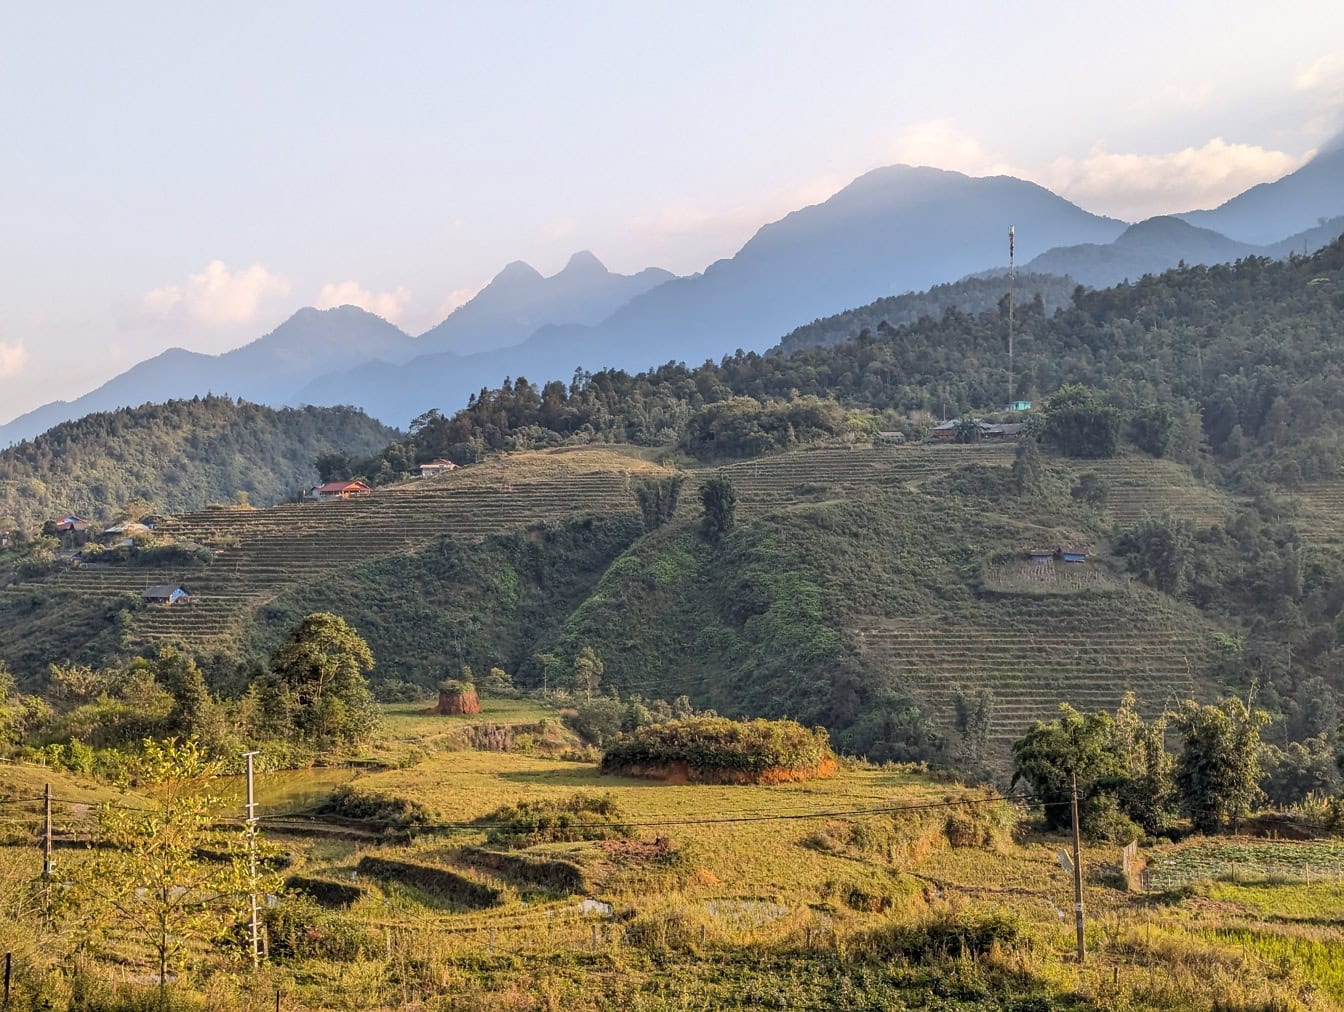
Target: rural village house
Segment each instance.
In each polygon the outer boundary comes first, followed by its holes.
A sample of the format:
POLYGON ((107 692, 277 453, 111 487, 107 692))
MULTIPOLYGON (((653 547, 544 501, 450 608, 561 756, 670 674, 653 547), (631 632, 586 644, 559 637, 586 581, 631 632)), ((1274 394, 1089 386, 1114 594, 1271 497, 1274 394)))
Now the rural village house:
POLYGON ((373 489, 361 480, 348 481, 330 482, 313 488, 310 493, 311 498, 319 500, 342 499, 371 494, 373 489))
POLYGON ((445 458, 437 458, 425 464, 420 465, 419 470, 421 478, 427 478, 436 477, 444 473, 457 469, 458 465, 451 461, 445 458))
POLYGON ((184 587, 170 585, 156 585, 147 588, 142 594, 143 600, 150 604, 165 606, 190 602, 190 594, 184 587))

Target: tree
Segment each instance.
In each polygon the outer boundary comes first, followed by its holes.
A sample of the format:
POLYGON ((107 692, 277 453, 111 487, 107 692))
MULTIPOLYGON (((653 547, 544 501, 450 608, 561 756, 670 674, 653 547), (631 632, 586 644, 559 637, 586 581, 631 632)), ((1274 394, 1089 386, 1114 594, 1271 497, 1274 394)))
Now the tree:
POLYGON ((1126 693, 1115 717, 1115 737, 1117 750, 1125 759, 1127 767, 1126 779, 1120 784, 1118 794, 1122 810, 1148 834, 1156 835, 1166 831, 1175 807, 1174 760, 1165 747, 1166 720, 1161 718, 1146 723, 1136 711, 1134 693, 1126 693))
POLYGON ((699 490, 704 511, 702 521, 702 533, 709 541, 718 541, 733 529, 735 522, 735 514, 737 498, 735 486, 729 478, 722 476, 714 476, 701 483, 699 490))
POLYGON ((635 487, 635 496, 642 515, 646 532, 650 532, 671 521, 675 514, 684 477, 680 474, 664 478, 651 478, 640 481, 635 487))
POLYGON ((959 418, 956 423, 953 430, 954 443, 967 444, 979 442, 982 437, 982 430, 978 421, 971 418, 959 418))
POLYGON ((374 658, 367 644, 344 619, 329 613, 312 613, 299 624, 271 658, 272 672, 293 698, 295 728, 320 747, 347 744, 367 739, 377 724, 377 712, 364 674, 374 668, 374 658))
POLYGON ((1115 541, 1114 547, 1117 554, 1126 559, 1130 570, 1144 582, 1168 594, 1177 595, 1184 589, 1194 536, 1189 525, 1165 516, 1161 518, 1147 518, 1140 524, 1124 531, 1115 541))
POLYGON ((1012 473, 1018 495, 1028 495, 1039 491, 1041 483, 1042 465, 1039 449, 1035 440, 1025 439, 1018 442, 1015 452, 1012 473))
POLYGON ((574 662, 575 685, 584 691, 586 700, 590 702, 601 681, 605 669, 603 663, 591 646, 586 646, 581 649, 574 662))
POLYGON ((254 878, 248 868, 246 830, 218 830, 227 803, 210 789, 212 779, 220 773, 220 762, 208 760, 194 741, 147 741, 129 770, 137 787, 154 800, 148 809, 104 805, 98 816, 100 845, 85 861, 71 862, 61 901, 82 941, 96 943, 105 939, 122 946, 128 938, 139 940, 154 952, 159 979, 160 1007, 166 1007, 169 970, 181 971, 195 947, 223 941, 249 908, 249 893, 279 892, 279 876, 260 870, 254 878))
POLYGON ((1188 700, 1170 718, 1180 734, 1182 748, 1176 767, 1175 777, 1181 805, 1197 831, 1205 833, 1219 832, 1227 823, 1234 830, 1263 798, 1259 785, 1261 777, 1260 759, 1261 747, 1260 730, 1270 719, 1268 714, 1236 698, 1227 698, 1214 705, 1202 705, 1188 700))
POLYGON ((1129 435, 1131 440, 1138 448, 1155 457, 1162 457, 1167 453, 1171 445, 1175 424, 1175 417, 1167 407, 1153 402, 1146 402, 1131 416, 1129 427, 1129 435))
POLYGON ((1117 448, 1120 426, 1120 413, 1114 408, 1100 402, 1095 391, 1077 384, 1065 384, 1046 404, 1045 436, 1066 456, 1088 458, 1104 458, 1114 456, 1117 448))
POLYGON ((1067 704, 1061 704, 1059 717, 1051 721, 1039 721, 1012 746, 1014 761, 1013 785, 1026 780, 1043 805, 1045 822, 1051 829, 1062 830, 1071 824, 1072 779, 1076 774, 1080 803, 1080 821, 1089 835, 1095 835, 1108 808, 1114 808, 1113 788, 1125 775, 1124 758, 1114 750, 1115 721, 1109 714, 1100 711, 1083 714, 1067 704), (1112 795, 1109 806, 1105 799, 1112 795))

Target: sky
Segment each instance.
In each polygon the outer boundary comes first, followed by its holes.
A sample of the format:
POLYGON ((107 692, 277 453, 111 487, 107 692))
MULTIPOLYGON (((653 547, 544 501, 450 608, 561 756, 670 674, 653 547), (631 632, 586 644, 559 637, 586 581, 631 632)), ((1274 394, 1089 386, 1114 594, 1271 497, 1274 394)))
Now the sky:
POLYGON ((1344 4, 1329 2, 956 2, 616 0, 433 2, 44 3, 0 1, 0 422, 53 399, 73 397, 171 345, 218 353, 263 335, 304 305, 360 304, 416 334, 430 328, 515 258, 554 274, 575 250, 588 249, 623 274, 654 265, 687 274, 734 253, 762 224, 828 196, 868 169, 899 162, 1034 179, 1090 210, 1128 220, 1215 205, 1254 184, 1287 174, 1344 125, 1344 4))

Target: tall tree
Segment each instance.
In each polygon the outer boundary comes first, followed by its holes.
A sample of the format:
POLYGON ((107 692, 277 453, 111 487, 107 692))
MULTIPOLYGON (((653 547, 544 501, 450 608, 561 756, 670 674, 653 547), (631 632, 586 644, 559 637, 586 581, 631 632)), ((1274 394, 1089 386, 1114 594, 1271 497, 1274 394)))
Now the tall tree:
POLYGON ((312 613, 304 619, 271 657, 272 672, 293 698, 295 727, 320 747, 345 744, 367 739, 377 725, 377 713, 365 676, 375 665, 374 657, 368 645, 344 619, 330 613, 312 613))
POLYGON ((650 532, 671 521, 675 514, 684 477, 680 474, 663 478, 651 478, 645 479, 636 484, 634 492, 644 521, 645 531, 650 532))
POLYGON ((574 662, 575 685, 584 691, 586 700, 590 702, 601 681, 605 668, 603 663, 591 646, 585 646, 580 651, 574 662))
POLYGON ((735 514, 737 498, 735 485, 729 478, 720 475, 712 477, 701 483, 699 490, 704 512, 702 520, 702 532, 709 541, 717 541, 732 530, 735 524, 735 514))
POLYGON ((1234 832, 1239 824, 1263 798, 1260 783, 1261 729, 1270 719, 1268 714, 1237 698, 1225 698, 1215 705, 1203 705, 1188 700, 1170 718, 1180 735, 1182 749, 1176 766, 1176 781, 1182 806, 1197 831, 1212 834, 1229 825, 1234 832))

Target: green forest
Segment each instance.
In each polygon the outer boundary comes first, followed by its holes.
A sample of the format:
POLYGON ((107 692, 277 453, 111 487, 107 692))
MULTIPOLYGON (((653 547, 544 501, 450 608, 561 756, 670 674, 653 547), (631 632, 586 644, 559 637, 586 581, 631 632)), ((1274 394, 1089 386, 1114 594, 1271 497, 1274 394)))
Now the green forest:
POLYGON ((55 427, 37 438, 0 451, 0 531, 40 525, 57 514, 72 513, 90 520, 112 520, 130 500, 142 500, 157 510, 170 512, 202 508, 211 503, 243 501, 260 507, 291 499, 318 476, 313 461, 324 452, 368 453, 387 443, 396 433, 355 409, 310 407, 278 410, 215 395, 93 414, 55 427))
MULTIPOLYGON (((1069 303, 1052 313, 1037 298, 1016 307, 1014 396, 1040 402, 1068 383, 1091 387, 1136 430, 1141 444, 1239 487, 1333 477, 1344 461, 1340 352, 1344 346, 1344 243, 1337 241, 1312 256, 1184 268, 1099 291, 1076 288, 1069 303)), ((409 474, 418 462, 443 454, 467 463, 493 451, 598 441, 625 442, 683 452, 697 458, 748 456, 826 435, 893 430, 922 435, 912 417, 949 418, 964 412, 992 413, 1007 401, 1007 304, 1003 299, 979 314, 955 308, 905 324, 893 324, 871 307, 853 312, 856 319, 878 320, 844 343, 785 354, 738 354, 699 365, 672 363, 634 376, 621 371, 578 372, 569 384, 553 380, 539 388, 521 376, 473 396, 467 407, 450 415, 431 410, 416 421, 411 435, 370 458, 324 460, 324 473, 356 472, 381 483, 409 474), (712 425, 719 429, 711 442, 701 435, 712 425)))

